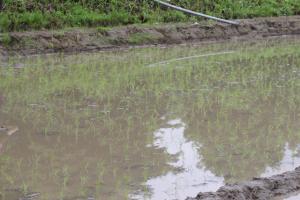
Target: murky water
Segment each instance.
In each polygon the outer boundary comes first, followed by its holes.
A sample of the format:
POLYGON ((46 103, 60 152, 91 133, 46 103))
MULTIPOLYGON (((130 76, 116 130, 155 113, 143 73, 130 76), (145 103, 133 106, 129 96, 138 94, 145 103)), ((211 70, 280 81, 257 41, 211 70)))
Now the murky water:
POLYGON ((194 196, 201 191, 214 191, 226 183, 248 180, 253 177, 268 176, 293 169, 300 164, 300 40, 281 40, 255 43, 245 43, 217 44, 209 46, 137 49, 121 52, 111 52, 65 56, 61 55, 42 56, 26 58, 9 58, 0 63, 0 158, 0 199, 88 199, 184 199, 189 196, 194 196), (192 57, 186 60, 178 58, 192 57))

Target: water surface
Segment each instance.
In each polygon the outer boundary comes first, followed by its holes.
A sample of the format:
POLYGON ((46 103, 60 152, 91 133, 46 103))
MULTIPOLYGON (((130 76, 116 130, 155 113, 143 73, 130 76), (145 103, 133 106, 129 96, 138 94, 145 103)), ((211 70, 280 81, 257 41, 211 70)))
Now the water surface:
POLYGON ((16 199, 33 196, 37 199, 172 199, 184 199, 189 196, 195 196, 198 192, 215 191, 226 183, 249 180, 253 177, 269 176, 291 170, 300 165, 300 41, 296 39, 270 41, 254 43, 238 43, 162 48, 133 49, 128 51, 73 55, 52 55, 23 58, 12 57, 0 62, 0 126, 4 128, 0 133, 1 152, 0 159, 0 199, 16 199), (16 132, 9 137, 6 133, 18 127, 16 132), (190 59, 179 59, 185 57, 193 57, 190 59))

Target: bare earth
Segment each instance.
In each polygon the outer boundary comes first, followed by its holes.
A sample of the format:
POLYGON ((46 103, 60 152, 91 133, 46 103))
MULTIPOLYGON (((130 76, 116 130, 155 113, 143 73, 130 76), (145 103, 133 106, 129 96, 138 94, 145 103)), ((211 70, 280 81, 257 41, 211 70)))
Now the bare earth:
POLYGON ((194 198, 189 198, 186 200, 266 200, 273 199, 279 196, 284 196, 290 193, 292 193, 300 189, 300 166, 293 171, 277 175, 267 178, 255 178, 251 181, 246 182, 237 184, 229 184, 220 188, 217 192, 213 193, 212 192, 204 193, 200 193, 194 198))
POLYGON ((50 30, 26 32, 16 32, 10 33, 10 41, 3 39, 5 35, 0 33, 0 55, 22 54, 20 55, 37 54, 63 52, 87 52, 126 48, 140 46, 159 45, 182 44, 208 42, 214 41, 237 40, 246 40, 261 39, 286 35, 300 35, 300 16, 292 16, 290 17, 258 18, 254 19, 239 20, 240 25, 236 26, 234 25, 222 24, 209 21, 197 23, 164 24, 156 25, 135 25, 110 28, 100 28, 78 29, 75 28, 63 30, 50 30))

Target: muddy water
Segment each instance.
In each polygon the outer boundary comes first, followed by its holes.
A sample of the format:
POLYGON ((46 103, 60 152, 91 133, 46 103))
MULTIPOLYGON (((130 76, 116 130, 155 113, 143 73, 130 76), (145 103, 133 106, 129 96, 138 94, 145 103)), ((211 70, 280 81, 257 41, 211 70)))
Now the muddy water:
POLYGON ((1 145, 0 162, 0 199, 157 199, 184 199, 189 196, 194 196, 199 192, 214 191, 226 183, 248 180, 253 177, 268 176, 290 170, 300 165, 300 67, 300 41, 295 39, 254 43, 225 44, 197 47, 178 47, 162 49, 137 49, 124 52, 112 52, 76 55, 53 55, 24 58, 10 58, 0 62, 0 128, 0 141, 1 145), (175 59, 195 56, 191 59, 175 59), (222 52, 232 52, 223 56, 222 52), (163 63, 156 66, 152 63, 163 63))

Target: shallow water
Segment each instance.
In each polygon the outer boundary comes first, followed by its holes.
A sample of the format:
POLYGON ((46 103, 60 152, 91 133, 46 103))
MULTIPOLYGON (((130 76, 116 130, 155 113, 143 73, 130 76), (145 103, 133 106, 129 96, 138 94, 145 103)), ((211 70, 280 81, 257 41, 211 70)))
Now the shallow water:
POLYGON ((132 50, 120 52, 105 52, 93 54, 69 55, 53 55, 22 58, 10 58, 0 63, 0 126, 7 129, 0 131, 1 154, 0 159, 0 199, 16 199, 33 196, 38 199, 184 199, 189 196, 194 196, 199 192, 214 191, 226 183, 248 180, 253 177, 268 176, 290 170, 300 165, 300 45, 300 40, 279 40, 255 43, 236 43, 189 47, 184 46, 161 49, 153 48, 132 50), (18 130, 10 136, 6 134, 17 126, 18 130), (191 59, 175 60, 183 57, 192 57, 191 59), (222 52, 232 52, 223 56, 222 52))
POLYGON ((287 200, 299 200, 300 199, 300 195, 298 195, 296 196, 291 197, 284 199, 287 200))
POLYGON ((290 194, 284 197, 278 196, 280 197, 278 197, 273 200, 299 200, 300 198, 300 194, 298 193, 292 193, 294 194, 290 194))
POLYGON ((300 194, 298 194, 298 195, 286 198, 285 200, 296 200, 300 199, 300 194))

